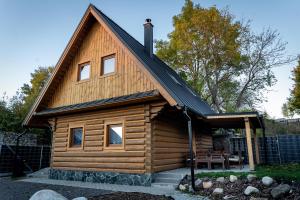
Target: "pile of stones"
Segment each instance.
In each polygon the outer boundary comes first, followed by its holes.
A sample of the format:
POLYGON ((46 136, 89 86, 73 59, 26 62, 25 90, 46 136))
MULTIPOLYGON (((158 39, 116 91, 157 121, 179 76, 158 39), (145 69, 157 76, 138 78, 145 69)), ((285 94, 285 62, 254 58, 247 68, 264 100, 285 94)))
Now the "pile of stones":
POLYGON ((181 181, 178 186, 178 190, 210 197, 213 199, 253 199, 251 200, 260 199, 293 199, 298 196, 300 200, 300 190, 299 185, 295 186, 291 186, 285 183, 279 183, 270 177, 266 176, 262 178, 258 178, 253 174, 248 174, 247 177, 242 178, 234 175, 230 175, 229 177, 209 178, 197 178, 195 181, 195 192, 191 185, 191 180, 190 176, 185 176, 181 181))

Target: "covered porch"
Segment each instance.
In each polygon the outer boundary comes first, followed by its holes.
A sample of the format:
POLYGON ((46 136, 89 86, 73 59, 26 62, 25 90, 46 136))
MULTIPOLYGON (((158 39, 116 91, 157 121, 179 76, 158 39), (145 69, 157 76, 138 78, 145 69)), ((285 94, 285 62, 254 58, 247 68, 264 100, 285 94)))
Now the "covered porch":
MULTIPOLYGON (((213 143, 212 132, 218 129, 242 129, 245 135, 247 147, 247 161, 248 165, 247 170, 255 170, 255 164, 261 164, 259 149, 257 133, 257 129, 262 129, 263 137, 265 136, 264 130, 263 117, 256 112, 244 112, 242 113, 235 113, 213 114, 207 115, 204 117, 199 117, 195 120, 193 125, 192 146, 195 157, 194 159, 196 166, 195 166, 197 171, 197 164, 202 162, 207 162, 208 168, 210 168, 209 164, 213 164, 214 154, 215 152, 215 159, 216 163, 222 163, 224 168, 224 161, 222 160, 227 160, 229 167, 229 159, 224 155, 231 156, 238 156, 236 152, 223 152, 218 151, 218 155, 213 147, 213 143), (204 152, 206 151, 210 151, 211 155, 208 159, 199 152, 204 152), (255 161, 254 158, 253 151, 255 154, 255 161), (252 144, 252 137, 254 142, 252 144)), ((231 171, 235 169, 225 167, 231 171)), ((202 167, 199 171, 204 170, 202 167)), ((240 171, 245 169, 241 168, 240 171)))

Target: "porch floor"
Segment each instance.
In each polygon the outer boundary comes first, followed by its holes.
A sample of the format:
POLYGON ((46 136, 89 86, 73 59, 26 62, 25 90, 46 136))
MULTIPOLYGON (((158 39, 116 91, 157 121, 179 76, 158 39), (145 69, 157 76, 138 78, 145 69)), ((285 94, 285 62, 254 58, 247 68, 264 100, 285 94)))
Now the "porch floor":
MULTIPOLYGON (((179 183, 182 178, 186 175, 190 175, 190 168, 186 167, 187 168, 180 168, 172 170, 164 171, 156 173, 153 181, 152 186, 165 187, 176 187, 179 183)), ((236 168, 226 169, 224 170, 220 168, 216 169, 208 169, 202 168, 204 169, 199 169, 195 170, 195 174, 199 173, 212 172, 250 172, 249 166, 245 164, 244 168, 240 169, 241 168, 236 168)))

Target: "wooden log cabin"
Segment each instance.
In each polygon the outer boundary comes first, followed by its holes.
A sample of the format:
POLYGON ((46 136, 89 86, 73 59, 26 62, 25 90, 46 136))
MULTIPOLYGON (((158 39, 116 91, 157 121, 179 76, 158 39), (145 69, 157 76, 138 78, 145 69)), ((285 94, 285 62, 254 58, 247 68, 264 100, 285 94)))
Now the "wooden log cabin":
MULTIPOLYGON (((210 128, 228 124, 228 118, 222 118, 211 109, 176 73, 153 53, 153 26, 148 18, 144 25, 144 46, 94 6, 90 4, 58 62, 51 77, 40 94, 23 123, 25 127, 51 128, 53 133, 50 178, 135 185, 151 185, 152 175, 157 172, 184 167, 186 156, 189 151, 188 121, 191 120, 193 127, 193 138, 194 148, 212 148, 212 140, 210 128)), ((241 119, 255 117, 243 115, 241 119)), ((258 121, 252 120, 256 126, 258 121)), ((241 124, 239 119, 236 124, 241 124)))

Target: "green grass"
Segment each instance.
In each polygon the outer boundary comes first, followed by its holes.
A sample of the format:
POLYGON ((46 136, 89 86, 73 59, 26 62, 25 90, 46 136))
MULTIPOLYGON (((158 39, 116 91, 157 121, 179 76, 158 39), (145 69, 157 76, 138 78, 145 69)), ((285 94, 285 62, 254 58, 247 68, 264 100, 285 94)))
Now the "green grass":
POLYGON ((230 175, 234 175, 238 177, 246 177, 248 173, 240 172, 236 172, 227 171, 223 172, 205 172, 197 174, 195 175, 199 178, 209 177, 213 178, 224 177, 229 177, 230 175))
POLYGON ((277 180, 296 181, 300 181, 300 164, 286 164, 284 165, 263 165, 257 166, 255 171, 253 172, 245 173, 247 172, 232 172, 228 171, 224 172, 207 172, 196 174, 197 178, 210 177, 214 178, 221 177, 228 177, 231 175, 235 175, 239 177, 245 177, 249 174, 254 174, 258 177, 260 178, 265 176, 269 176, 277 180))

